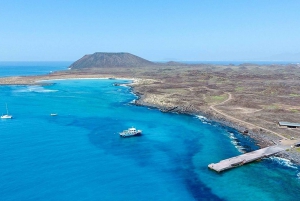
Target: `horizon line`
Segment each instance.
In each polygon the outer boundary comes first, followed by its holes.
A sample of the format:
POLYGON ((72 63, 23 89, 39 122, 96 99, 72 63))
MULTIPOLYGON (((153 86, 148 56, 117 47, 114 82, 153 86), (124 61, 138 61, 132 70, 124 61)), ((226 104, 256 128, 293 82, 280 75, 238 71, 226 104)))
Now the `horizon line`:
MULTIPOLYGON (((148 61, 157 62, 171 62, 169 61, 176 62, 300 62, 300 58, 299 60, 150 60, 148 61)), ((0 63, 9 62, 74 62, 78 60, 72 60, 74 61, 68 60, 18 60, 14 61, 10 60, 3 60, 5 61, 0 61, 0 63)))

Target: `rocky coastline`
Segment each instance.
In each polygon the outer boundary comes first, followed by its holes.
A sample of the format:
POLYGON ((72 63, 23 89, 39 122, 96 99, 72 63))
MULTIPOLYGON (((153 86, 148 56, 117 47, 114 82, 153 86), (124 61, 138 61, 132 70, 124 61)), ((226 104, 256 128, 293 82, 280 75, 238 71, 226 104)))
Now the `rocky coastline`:
MULTIPOLYGON (((153 108, 160 110, 162 112, 167 112, 184 114, 193 115, 199 115, 204 117, 211 121, 217 122, 221 125, 227 126, 235 129, 241 133, 239 134, 245 135, 249 137, 254 140, 255 144, 262 148, 278 144, 282 139, 279 137, 274 135, 267 132, 262 129, 253 129, 246 126, 241 125, 213 111, 208 109, 203 111, 200 111, 191 105, 175 105, 169 106, 157 103, 161 101, 154 101, 152 102, 144 98, 148 95, 140 92, 135 89, 135 83, 126 85, 130 87, 132 91, 138 98, 132 103, 137 106, 141 106, 153 108)), ((275 155, 275 156, 287 159, 288 160, 295 164, 300 165, 300 154, 292 148, 285 150, 285 151, 275 155)))
MULTIPOLYGON (((276 144, 280 143, 281 139, 277 136, 270 133, 266 130, 257 128, 252 128, 239 122, 236 122, 212 110, 206 105, 199 107, 197 107, 188 101, 183 104, 175 104, 169 101, 168 97, 164 92, 158 95, 147 91, 148 90, 141 90, 141 87, 150 87, 158 80, 150 79, 139 78, 135 78, 128 76, 117 76, 113 74, 108 74, 104 75, 98 74, 88 74, 66 73, 61 73, 55 74, 41 76, 9 77, 0 79, 0 85, 36 85, 43 84, 40 80, 69 79, 100 79, 98 78, 107 79, 128 79, 133 80, 133 84, 128 84, 134 94, 138 97, 133 104, 140 106, 144 106, 158 109, 162 112, 169 112, 186 114, 193 115, 200 115, 205 117, 210 120, 217 122, 225 126, 231 127, 239 131, 241 134, 246 135, 253 139, 258 146, 262 148, 276 144)), ((298 150, 292 147, 278 155, 292 161, 293 163, 300 164, 300 155, 298 150)))

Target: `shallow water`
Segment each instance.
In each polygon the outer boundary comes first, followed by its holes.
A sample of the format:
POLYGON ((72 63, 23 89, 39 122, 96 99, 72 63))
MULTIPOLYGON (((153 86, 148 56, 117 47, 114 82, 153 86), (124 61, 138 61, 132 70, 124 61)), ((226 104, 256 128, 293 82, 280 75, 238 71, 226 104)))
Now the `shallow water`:
POLYGON ((300 190, 299 167, 279 158, 271 158, 247 165, 219 174, 207 169, 208 164, 258 148, 251 139, 239 134, 236 130, 202 118, 186 115, 163 113, 157 110, 134 106, 128 103, 135 98, 128 87, 118 86, 112 86, 114 82, 122 83, 130 81, 110 80, 63 80, 53 81, 54 85, 44 86, 0 86, 0 110, 5 112, 5 103, 8 103, 9 109, 14 119, 0 121, 0 161, 0 179, 0 194, 1 200, 298 200, 300 190), (139 137, 125 138, 120 138, 118 132, 132 126, 143 130, 143 135, 139 137), (57 113, 57 116, 50 116, 50 113, 57 113))

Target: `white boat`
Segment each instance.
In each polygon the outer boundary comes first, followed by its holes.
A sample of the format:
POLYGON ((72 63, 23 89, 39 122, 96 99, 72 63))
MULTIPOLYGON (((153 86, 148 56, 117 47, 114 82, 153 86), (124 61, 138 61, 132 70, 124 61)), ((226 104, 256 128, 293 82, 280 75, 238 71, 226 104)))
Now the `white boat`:
POLYGON ((127 130, 123 130, 125 131, 119 133, 121 137, 126 137, 137 136, 142 134, 142 130, 137 130, 136 128, 132 127, 127 130))
POLYGON ((7 113, 1 116, 1 119, 11 119, 12 117, 12 115, 9 115, 8 110, 7 103, 6 106, 6 111, 7 113))
POLYGON ((57 113, 51 113, 50 116, 57 116, 57 113))

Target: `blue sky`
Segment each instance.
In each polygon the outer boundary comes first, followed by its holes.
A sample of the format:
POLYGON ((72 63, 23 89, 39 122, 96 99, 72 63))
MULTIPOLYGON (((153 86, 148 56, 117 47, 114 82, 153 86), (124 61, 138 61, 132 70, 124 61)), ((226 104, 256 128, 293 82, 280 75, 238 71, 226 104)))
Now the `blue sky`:
POLYGON ((300 60, 300 0, 295 0, 284 1, 280 0, 184 0, 147 1, 141 0, 102 0, 94 1, 64 0, 60 1, 40 0, 1 0, 0 5, 0 61, 74 61, 86 54, 97 52, 129 52, 153 61, 180 60, 184 61, 231 60, 300 60))

